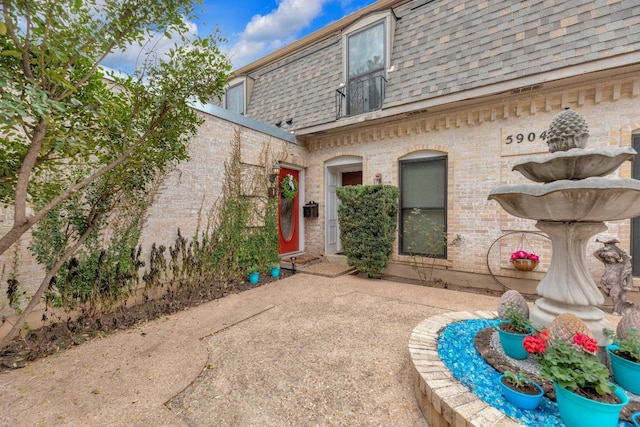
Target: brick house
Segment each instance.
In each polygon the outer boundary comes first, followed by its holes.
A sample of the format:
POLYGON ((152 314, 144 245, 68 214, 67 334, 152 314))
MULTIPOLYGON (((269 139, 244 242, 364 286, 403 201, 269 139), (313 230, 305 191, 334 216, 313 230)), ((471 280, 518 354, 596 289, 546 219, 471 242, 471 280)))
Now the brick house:
MULTIPOLYGON (((410 210, 418 208, 422 216, 446 227, 449 246, 435 256, 435 275, 451 282, 481 287, 497 287, 496 280, 532 294, 535 282, 541 278, 550 260, 550 246, 529 221, 510 216, 486 196, 499 184, 527 182, 519 173, 510 171, 513 164, 524 156, 549 153, 543 135, 554 116, 567 107, 582 114, 590 126, 589 148, 638 145, 640 129, 640 8, 631 1, 561 1, 555 0, 514 2, 478 0, 381 0, 236 71, 221 106, 292 133, 305 152, 305 168, 283 162, 284 171, 294 172, 304 186, 294 211, 301 212, 301 205, 313 200, 319 204, 319 217, 290 216, 287 231, 294 243, 281 252, 303 251, 328 257, 341 251, 335 188, 341 185, 383 183, 399 186, 401 195, 398 234, 388 274, 412 278, 412 257, 407 245, 410 210), (543 256, 540 267, 534 272, 520 273, 508 263, 510 253, 524 245, 543 256)), ((640 228, 627 221, 608 222, 608 234, 618 237, 622 246, 640 261, 640 250, 630 243, 639 240, 640 228)), ((640 168, 638 160, 619 169, 615 175, 626 178, 640 168)), ((602 265, 593 259, 589 265, 595 279, 602 274, 602 265)), ((640 276, 640 262, 633 271, 640 276)), ((594 241, 588 249, 599 247, 594 241)))

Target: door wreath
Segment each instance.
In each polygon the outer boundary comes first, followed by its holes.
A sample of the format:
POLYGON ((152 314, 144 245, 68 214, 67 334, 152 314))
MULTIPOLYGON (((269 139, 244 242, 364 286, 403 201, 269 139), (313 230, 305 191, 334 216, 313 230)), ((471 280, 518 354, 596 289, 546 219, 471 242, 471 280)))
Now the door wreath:
POLYGON ((291 174, 286 174, 281 183, 281 195, 283 198, 292 199, 297 195, 298 189, 298 183, 295 179, 291 174))

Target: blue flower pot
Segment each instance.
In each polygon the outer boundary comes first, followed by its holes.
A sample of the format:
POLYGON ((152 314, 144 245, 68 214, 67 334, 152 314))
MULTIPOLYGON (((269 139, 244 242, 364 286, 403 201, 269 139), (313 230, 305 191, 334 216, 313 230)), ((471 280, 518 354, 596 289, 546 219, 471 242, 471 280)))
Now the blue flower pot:
POLYGON ((502 381, 505 376, 504 374, 499 377, 500 384, 502 389, 502 393, 506 400, 520 408, 525 409, 534 409, 538 407, 544 395, 544 390, 537 382, 530 382, 539 389, 539 393, 535 395, 525 394, 511 388, 502 381))
POLYGON ((618 425, 620 413, 623 407, 629 403, 629 399, 625 392, 619 387, 615 386, 615 393, 621 400, 621 404, 611 404, 589 399, 562 388, 554 381, 554 387, 556 394, 556 398, 561 419, 567 427, 614 427, 618 425))
POLYGON ((510 323, 507 321, 503 321, 496 326, 499 336, 502 347, 506 355, 514 359, 522 360, 527 358, 529 354, 523 347, 523 341, 526 336, 531 334, 515 334, 504 331, 499 327, 500 324, 505 323, 510 323))
POLYGON ((635 394, 640 394, 640 364, 626 359, 615 354, 614 351, 619 349, 618 345, 612 344, 606 347, 606 348, 609 355, 614 379, 619 386, 628 391, 635 394))
POLYGON ((278 278, 280 274, 280 267, 272 267, 270 271, 271 277, 276 278, 278 278))
POLYGON ((249 273, 249 276, 248 274, 250 284, 257 284, 259 280, 259 272, 255 272, 253 273, 249 273))
POLYGON ((636 427, 640 427, 640 412, 637 412, 633 414, 631 418, 633 422, 636 427))

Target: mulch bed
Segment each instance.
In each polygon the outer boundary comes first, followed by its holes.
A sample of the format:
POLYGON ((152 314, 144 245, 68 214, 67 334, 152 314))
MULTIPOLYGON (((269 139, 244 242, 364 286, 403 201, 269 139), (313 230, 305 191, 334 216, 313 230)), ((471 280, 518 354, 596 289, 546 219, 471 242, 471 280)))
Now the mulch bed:
POLYGON ((24 367, 27 362, 51 355, 94 338, 104 336, 120 329, 127 329, 134 325, 175 313, 190 307, 194 307, 206 302, 218 299, 228 295, 245 291, 292 275, 293 271, 285 269, 281 269, 279 278, 275 279, 268 274, 261 274, 258 284, 250 284, 246 281, 214 283, 206 288, 189 289, 180 289, 169 291, 159 299, 150 299, 137 305, 119 307, 112 312, 103 314, 97 317, 83 316, 74 321, 70 318, 64 319, 48 319, 51 323, 43 327, 26 332, 16 338, 0 351, 0 372, 24 367))

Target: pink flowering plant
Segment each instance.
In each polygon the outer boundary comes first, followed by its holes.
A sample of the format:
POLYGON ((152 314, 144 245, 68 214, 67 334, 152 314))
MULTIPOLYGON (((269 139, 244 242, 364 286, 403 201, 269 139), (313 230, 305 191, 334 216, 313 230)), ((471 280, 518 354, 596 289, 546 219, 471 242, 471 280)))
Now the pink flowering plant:
POLYGON ((510 258, 513 262, 513 260, 522 259, 528 259, 534 262, 538 262, 539 260, 539 256, 533 253, 530 253, 523 250, 519 250, 512 253, 510 258))
POLYGON ((547 330, 542 330, 541 332, 525 337, 523 343, 524 348, 531 354, 535 355, 541 366, 540 376, 555 381, 560 387, 584 396, 613 394, 614 386, 610 383, 610 373, 607 367, 601 363, 597 356, 598 344, 594 338, 582 333, 576 333, 570 343, 560 340, 552 341, 547 330))

